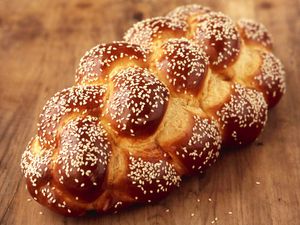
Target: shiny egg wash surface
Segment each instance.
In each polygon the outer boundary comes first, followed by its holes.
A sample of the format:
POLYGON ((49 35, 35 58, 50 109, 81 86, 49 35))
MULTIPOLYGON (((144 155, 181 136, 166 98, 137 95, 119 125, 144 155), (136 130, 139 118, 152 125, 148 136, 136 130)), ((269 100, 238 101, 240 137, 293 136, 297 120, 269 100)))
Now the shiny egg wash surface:
POLYGON ((115 64, 121 65, 122 68, 125 68, 131 65, 135 65, 141 67, 145 67, 145 63, 147 62, 147 55, 146 51, 142 49, 139 45, 131 44, 125 42, 120 41, 106 44, 100 44, 87 51, 85 55, 80 60, 79 66, 76 71, 75 80, 76 84, 81 85, 91 84, 96 83, 103 83, 107 82, 108 78, 108 74, 111 72, 110 69, 115 67, 115 64), (119 63, 121 59, 122 63, 119 63))
POLYGON ((164 17, 157 17, 140 21, 126 32, 124 40, 105 44, 99 44, 91 49, 81 58, 75 74, 75 85, 56 93, 45 105, 39 118, 37 133, 31 140, 22 156, 21 167, 26 180, 26 186, 33 199, 59 213, 70 216, 80 216, 91 210, 102 213, 107 212, 116 212, 135 203, 151 203, 163 198, 181 183, 183 176, 202 173, 218 159, 220 147, 238 147, 248 144, 256 139, 266 125, 268 108, 275 106, 285 92, 285 73, 282 63, 271 51, 273 46, 271 35, 263 25, 248 19, 241 19, 236 23, 224 14, 199 5, 189 5, 177 8, 164 17), (246 54, 250 52, 257 55, 257 62, 246 54), (253 66, 253 71, 246 70, 244 65, 253 66), (235 77, 236 73, 247 78, 235 77))
POLYGON ((135 137, 138 136, 147 136, 154 133, 162 120, 168 104, 169 91, 163 83, 162 83, 152 74, 148 70, 137 67, 130 67, 120 72, 113 77, 111 81, 113 84, 113 92, 108 101, 108 106, 105 115, 108 119, 112 127, 121 135, 131 136, 135 137))

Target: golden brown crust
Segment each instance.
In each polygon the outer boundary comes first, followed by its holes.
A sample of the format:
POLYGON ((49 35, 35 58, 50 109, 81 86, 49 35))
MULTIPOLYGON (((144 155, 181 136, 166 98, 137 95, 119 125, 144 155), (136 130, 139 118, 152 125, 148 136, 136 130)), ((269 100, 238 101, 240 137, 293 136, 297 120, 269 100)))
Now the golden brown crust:
MULTIPOLYGON (((173 189, 178 186, 181 180, 179 175, 172 164, 168 162, 167 155, 162 154, 158 157, 151 157, 135 156, 132 154, 130 154, 128 160, 128 179, 130 183, 130 192, 136 201, 144 203, 145 202, 149 202, 156 201, 164 197, 173 189)), ((153 149, 149 149, 150 152, 153 149)))
POLYGON ((149 136, 155 132, 163 117, 167 107, 168 103, 169 92, 165 85, 158 80, 155 76, 151 74, 148 70, 137 67, 130 67, 116 74, 112 79, 111 82, 113 86, 112 93, 108 101, 107 107, 105 113, 105 117, 107 117, 110 124, 119 135, 125 135, 128 137, 132 137, 149 136))
POLYGON ((215 114, 217 118, 221 125, 221 129, 223 134, 223 146, 228 147, 234 147, 246 145, 254 141, 261 132, 264 127, 266 123, 267 117, 267 105, 263 96, 261 93, 255 90, 243 87, 238 84, 233 84, 231 87, 232 90, 228 101, 225 101, 221 107, 217 110, 215 114))
POLYGON ((71 195, 64 193, 64 188, 61 190, 58 186, 52 179, 52 159, 54 151, 52 150, 41 150, 37 136, 31 140, 22 156, 21 166, 26 180, 26 186, 33 199, 39 202, 39 203, 48 207, 52 210, 61 214, 73 216, 83 215, 86 211, 86 206, 80 204, 76 202, 76 199, 71 195))
POLYGON ((97 117, 86 116, 88 117, 78 117, 66 124, 61 133, 60 143, 59 147, 60 149, 55 160, 55 164, 53 170, 53 178, 60 188, 65 190, 75 196, 79 201, 92 202, 102 193, 102 186, 106 173, 107 164, 109 163, 109 159, 111 155, 111 145, 107 137, 107 134, 97 117))
POLYGON ((285 83, 285 72, 282 64, 276 56, 270 52, 264 52, 260 51, 261 63, 258 73, 254 77, 254 82, 257 89, 263 93, 266 101, 268 103, 268 107, 271 108, 275 106, 279 101, 285 92, 286 88, 285 83))
POLYGON ((207 167, 214 163, 218 156, 222 141, 220 132, 216 121, 206 116, 196 115, 188 111, 186 111, 190 118, 189 124, 189 128, 184 130, 186 131, 184 136, 171 142, 167 141, 162 141, 159 143, 162 147, 173 159, 173 161, 177 161, 184 169, 184 174, 192 174, 203 173, 207 167))
POLYGON ((272 49, 272 39, 271 35, 263 24, 257 22, 250 19, 240 19, 237 24, 242 37, 245 42, 249 45, 260 45, 268 49, 272 49))
POLYGON ((101 111, 104 105, 104 98, 106 90, 105 86, 75 86, 70 88, 65 89, 57 93, 48 101, 44 107, 39 119, 38 129, 38 133, 39 141, 43 149, 44 148, 56 148, 58 139, 58 128, 65 123, 64 119, 69 119, 73 116, 77 116, 79 114, 85 115, 88 114, 93 114, 98 115, 101 111))
POLYGON ((143 68, 146 64, 147 58, 147 53, 138 45, 131 44, 124 42, 115 42, 107 44, 100 44, 87 51, 85 55, 81 59, 78 67, 76 71, 75 80, 76 84, 80 85, 95 84, 103 84, 107 82, 108 76, 111 72, 116 66, 121 64, 121 67, 125 68, 129 65, 137 65, 143 68))
POLYGON ((219 69, 227 68, 231 64, 236 60, 239 54, 240 48, 240 37, 237 29, 233 21, 227 16, 219 12, 211 12, 197 18, 197 24, 196 29, 192 32, 192 36, 195 41, 205 50, 209 58, 210 64, 212 68, 219 69))
POLYGON ((156 68, 156 72, 165 80, 171 90, 177 92, 187 94, 185 93, 189 93, 194 95, 198 94, 202 86, 203 80, 206 75, 208 69, 208 65, 207 58, 204 52, 196 45, 186 39, 170 39, 161 46, 162 50, 162 55, 156 59, 155 64, 156 68))
POLYGON ((46 104, 40 117, 37 134, 28 145, 22 157, 21 164, 29 192, 36 201, 61 214, 72 216, 79 216, 90 210, 95 210, 100 213, 109 212, 116 212, 135 203, 147 203, 160 200, 180 184, 182 176, 201 173, 217 159, 221 147, 237 147, 250 143, 260 134, 267 120, 267 109, 277 104, 285 91, 285 78, 282 63, 270 52, 272 45, 270 35, 263 25, 249 20, 241 20, 236 24, 229 17, 198 5, 181 6, 169 13, 167 17, 160 17, 144 20, 133 26, 125 35, 125 41, 98 45, 87 52, 82 58, 76 73, 76 85, 55 94, 46 104))
POLYGON ((140 46, 145 49, 151 50, 155 47, 155 43, 158 42, 160 43, 167 39, 171 37, 180 37, 184 36, 186 31, 187 25, 185 22, 177 20, 172 18, 162 17, 154 17, 156 18, 147 19, 137 23, 131 28, 127 31, 124 37, 124 40, 132 44, 136 44, 140 46))

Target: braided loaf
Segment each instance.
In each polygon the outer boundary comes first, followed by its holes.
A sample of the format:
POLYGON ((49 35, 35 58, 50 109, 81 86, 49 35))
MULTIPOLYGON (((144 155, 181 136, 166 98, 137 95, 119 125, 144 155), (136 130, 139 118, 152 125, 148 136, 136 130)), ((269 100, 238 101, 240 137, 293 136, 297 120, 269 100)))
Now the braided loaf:
POLYGON ((90 210, 101 212, 113 212, 132 204, 151 202, 161 199, 179 185, 182 176, 201 173, 217 159, 221 147, 238 147, 252 142, 260 134, 267 120, 267 111, 279 101, 285 90, 285 81, 282 63, 271 53, 272 43, 270 35, 264 26, 251 20, 242 19, 236 23, 223 14, 198 5, 190 5, 177 8, 166 16, 149 19, 136 23, 126 34, 123 41, 97 45, 86 53, 81 60, 75 76, 76 85, 58 92, 47 102, 39 119, 37 135, 32 139, 22 157, 21 166, 26 179, 28 190, 35 200, 53 210, 62 214, 74 216, 81 215, 90 210))

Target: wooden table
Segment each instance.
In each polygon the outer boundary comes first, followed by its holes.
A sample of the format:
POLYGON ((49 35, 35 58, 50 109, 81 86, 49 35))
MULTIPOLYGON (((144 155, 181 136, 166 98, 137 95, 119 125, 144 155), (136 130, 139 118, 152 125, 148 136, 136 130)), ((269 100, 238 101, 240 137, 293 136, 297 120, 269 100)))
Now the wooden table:
POLYGON ((19 165, 22 152, 30 138, 36 131, 37 118, 46 100, 59 90, 72 85, 74 70, 80 58, 85 51, 97 43, 121 39, 123 32, 137 21, 147 17, 162 15, 177 6, 192 1, 146 0, 106 0, 92 1, 12 0, 0 0, 0 7, 0 135, 1 139, 0 156, 0 224, 16 225, 79 224, 120 224, 124 225, 151 224, 174 224, 178 225, 189 224, 212 224, 217 216, 218 220, 214 224, 231 225, 296 225, 300 224, 300 140, 299 136, 300 122, 300 99, 299 95, 300 79, 299 71, 300 33, 299 0, 241 0, 195 1, 222 11, 236 19, 241 16, 255 18, 265 24, 274 36, 276 53, 282 60, 286 68, 288 88, 287 93, 282 101, 269 115, 268 124, 264 132, 256 142, 243 150, 227 152, 221 158, 204 176, 186 179, 180 189, 175 191, 166 199, 155 205, 133 208, 116 215, 95 216, 89 215, 78 219, 62 217, 51 212, 33 201, 26 201, 30 197, 25 189, 19 165))

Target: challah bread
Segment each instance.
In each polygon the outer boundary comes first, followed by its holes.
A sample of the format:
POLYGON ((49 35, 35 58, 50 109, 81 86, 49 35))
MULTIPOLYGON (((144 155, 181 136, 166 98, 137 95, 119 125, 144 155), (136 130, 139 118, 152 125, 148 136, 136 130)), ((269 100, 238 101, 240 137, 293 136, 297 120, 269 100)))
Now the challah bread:
POLYGON ((81 215, 90 210, 101 212, 115 212, 134 203, 148 203, 161 199, 180 184, 182 176, 201 173, 217 159, 221 147, 238 147, 252 142, 261 132, 266 122, 268 109, 277 104, 285 90, 284 70, 279 60, 271 53, 272 45, 270 35, 264 26, 253 21, 241 19, 237 24, 223 14, 198 5, 189 5, 177 8, 166 16, 141 21, 128 30, 123 41, 97 45, 83 56, 76 71, 75 80, 76 85, 58 92, 47 102, 39 119, 37 135, 30 141, 22 157, 21 164, 28 190, 35 200, 55 211, 65 215, 76 216, 81 215))

